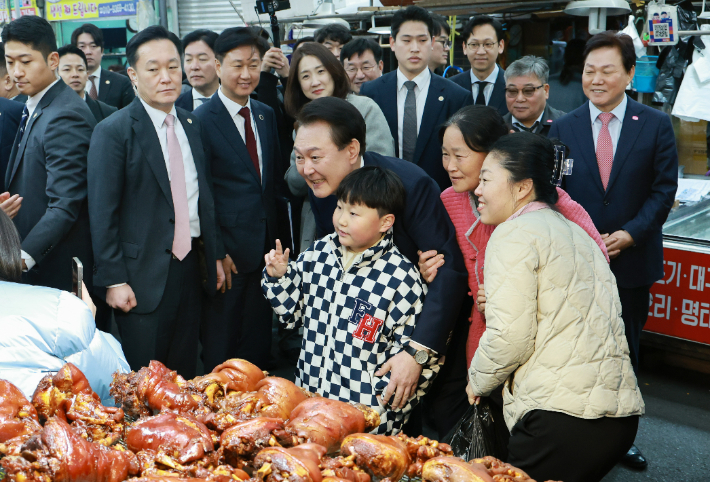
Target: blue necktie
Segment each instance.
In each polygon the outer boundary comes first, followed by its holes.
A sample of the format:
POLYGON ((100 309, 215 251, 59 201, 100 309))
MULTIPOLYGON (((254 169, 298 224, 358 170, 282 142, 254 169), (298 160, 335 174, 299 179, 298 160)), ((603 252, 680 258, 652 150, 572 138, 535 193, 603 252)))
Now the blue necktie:
POLYGON ((16 137, 15 144, 15 149, 18 149, 23 137, 29 116, 29 112, 27 106, 25 105, 23 110, 20 124, 18 132, 16 137))

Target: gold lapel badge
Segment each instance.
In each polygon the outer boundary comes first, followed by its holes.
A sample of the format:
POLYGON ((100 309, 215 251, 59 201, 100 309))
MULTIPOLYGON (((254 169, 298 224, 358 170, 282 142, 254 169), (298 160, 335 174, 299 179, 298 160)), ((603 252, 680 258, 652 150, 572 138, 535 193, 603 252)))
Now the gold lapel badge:
POLYGON ((192 119, 188 118, 187 120, 189 124, 192 124, 192 119))
POLYGON ((260 114, 259 117, 260 120, 264 120, 264 116, 260 114))
POLYGON ((442 97, 441 95, 438 99, 439 101, 443 101, 444 99, 443 95, 442 97))
POLYGON ((105 82, 106 84, 110 84, 110 80, 106 80, 105 82))

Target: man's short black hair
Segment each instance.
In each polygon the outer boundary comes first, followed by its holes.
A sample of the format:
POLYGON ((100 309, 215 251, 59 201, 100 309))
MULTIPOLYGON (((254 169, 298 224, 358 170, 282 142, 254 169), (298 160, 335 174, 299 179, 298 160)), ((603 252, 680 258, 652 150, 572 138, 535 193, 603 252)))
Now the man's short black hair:
POLYGON ((78 43, 78 37, 82 34, 87 34, 91 35, 95 44, 103 50, 104 46, 104 42, 102 30, 95 25, 90 23, 86 23, 76 29, 72 32, 71 39, 71 44, 77 47, 78 43))
POLYGON ((161 26, 157 25, 153 25, 139 32, 133 37, 131 38, 126 47, 126 56, 129 66, 134 68, 138 60, 138 54, 137 52, 140 46, 151 41, 160 40, 169 40, 174 44, 178 52, 179 57, 182 57, 182 46, 179 38, 173 33, 161 26))
POLYGON ((7 68, 5 60, 5 50, 4 45, 1 41, 0 44, 0 72, 2 72, 3 77, 7 72, 7 68))
POLYGON ((434 22, 434 31, 435 33, 431 36, 437 36, 444 32, 447 37, 450 36, 450 27, 448 23, 445 18, 439 15, 432 14, 434 22))
POLYGON ((307 126, 319 122, 329 124, 331 133, 331 139, 338 149, 342 150, 350 144, 354 138, 360 143, 360 155, 366 151, 366 123, 360 111, 346 100, 333 96, 314 99, 303 106, 296 117, 297 128, 307 126))
POLYGON ((504 40, 504 31, 502 25, 498 20, 486 15, 476 15, 478 16, 471 17, 464 27, 462 33, 463 42, 467 43, 475 28, 481 25, 491 25, 496 32, 497 42, 504 40))
POLYGON ((346 59, 349 60, 355 55, 362 56, 367 51, 371 51, 377 63, 379 63, 382 59, 382 49, 378 43, 371 39, 363 38, 357 38, 346 44, 341 51, 340 59, 343 64, 346 59))
POLYGON ((214 53, 215 43, 219 35, 215 32, 207 29, 199 29, 185 35, 182 40, 182 45, 183 51, 192 43, 203 40, 214 53))
POLYGON ((352 40, 352 35, 349 28, 339 23, 333 23, 324 26, 316 31, 314 35, 315 41, 322 44, 327 40, 337 41, 342 45, 346 44, 352 40))
POLYGON ((411 5, 406 8, 398 10, 392 17, 391 26, 391 35, 395 40, 403 23, 410 21, 422 22, 426 25, 430 36, 434 36, 434 22, 430 13, 421 7, 415 5, 411 5))
POLYGON ((24 44, 41 53, 45 59, 53 52, 57 52, 57 46, 54 32, 48 21, 41 17, 37 16, 23 16, 9 23, 3 28, 1 37, 4 44, 14 41, 24 44))
POLYGON ((255 29, 248 27, 233 27, 223 31, 216 40, 214 50, 216 57, 221 63, 227 53, 236 48, 247 46, 252 48, 258 51, 259 57, 263 59, 264 55, 269 48, 268 42, 262 37, 258 33, 255 29))
POLYGON ((299 39, 293 44, 292 48, 292 52, 295 52, 299 46, 303 43, 308 42, 315 42, 315 38, 311 36, 306 36, 308 37, 303 37, 299 39))
POLYGON ((628 74, 636 64, 636 56, 633 41, 629 35, 622 32, 610 31, 606 31, 592 36, 587 42, 583 54, 583 58, 585 63, 588 55, 593 51, 602 48, 614 48, 618 50, 621 56, 624 69, 628 74))
POLYGON ((86 68, 88 65, 86 57, 83 51, 74 45, 69 44, 64 46, 63 46, 58 49, 59 59, 64 56, 70 54, 78 55, 83 61, 86 68))
POLYGON ((343 179, 336 190, 335 195, 339 201, 354 205, 363 205, 372 209, 376 209, 380 217, 390 214, 397 215, 403 211, 406 200, 406 191, 400 178, 391 170, 375 166, 367 166, 354 170, 343 179))

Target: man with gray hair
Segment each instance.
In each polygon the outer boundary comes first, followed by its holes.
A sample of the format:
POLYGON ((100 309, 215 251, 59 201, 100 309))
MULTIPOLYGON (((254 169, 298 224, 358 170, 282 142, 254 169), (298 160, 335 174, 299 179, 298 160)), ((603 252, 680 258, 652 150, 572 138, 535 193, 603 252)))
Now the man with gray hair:
POLYGON ((545 60, 539 57, 529 55, 514 61, 505 72, 506 89, 505 94, 508 112, 503 118, 512 131, 527 131, 547 136, 551 126, 554 120, 566 114, 546 104, 549 94, 549 68, 545 60))

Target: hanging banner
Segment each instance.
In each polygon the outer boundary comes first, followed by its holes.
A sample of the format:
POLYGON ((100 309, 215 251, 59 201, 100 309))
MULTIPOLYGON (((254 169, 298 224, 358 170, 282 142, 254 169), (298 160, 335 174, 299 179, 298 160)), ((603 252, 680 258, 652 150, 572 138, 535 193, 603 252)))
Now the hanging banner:
POLYGON ((11 18, 8 2, 10 0, 0 0, 0 23, 6 23, 10 22, 11 18))
POLYGON ((136 14, 136 0, 130 0, 119 1, 111 0, 49 0, 47 7, 47 19, 50 21, 73 20, 79 20, 103 18, 118 16, 132 16, 136 14))

